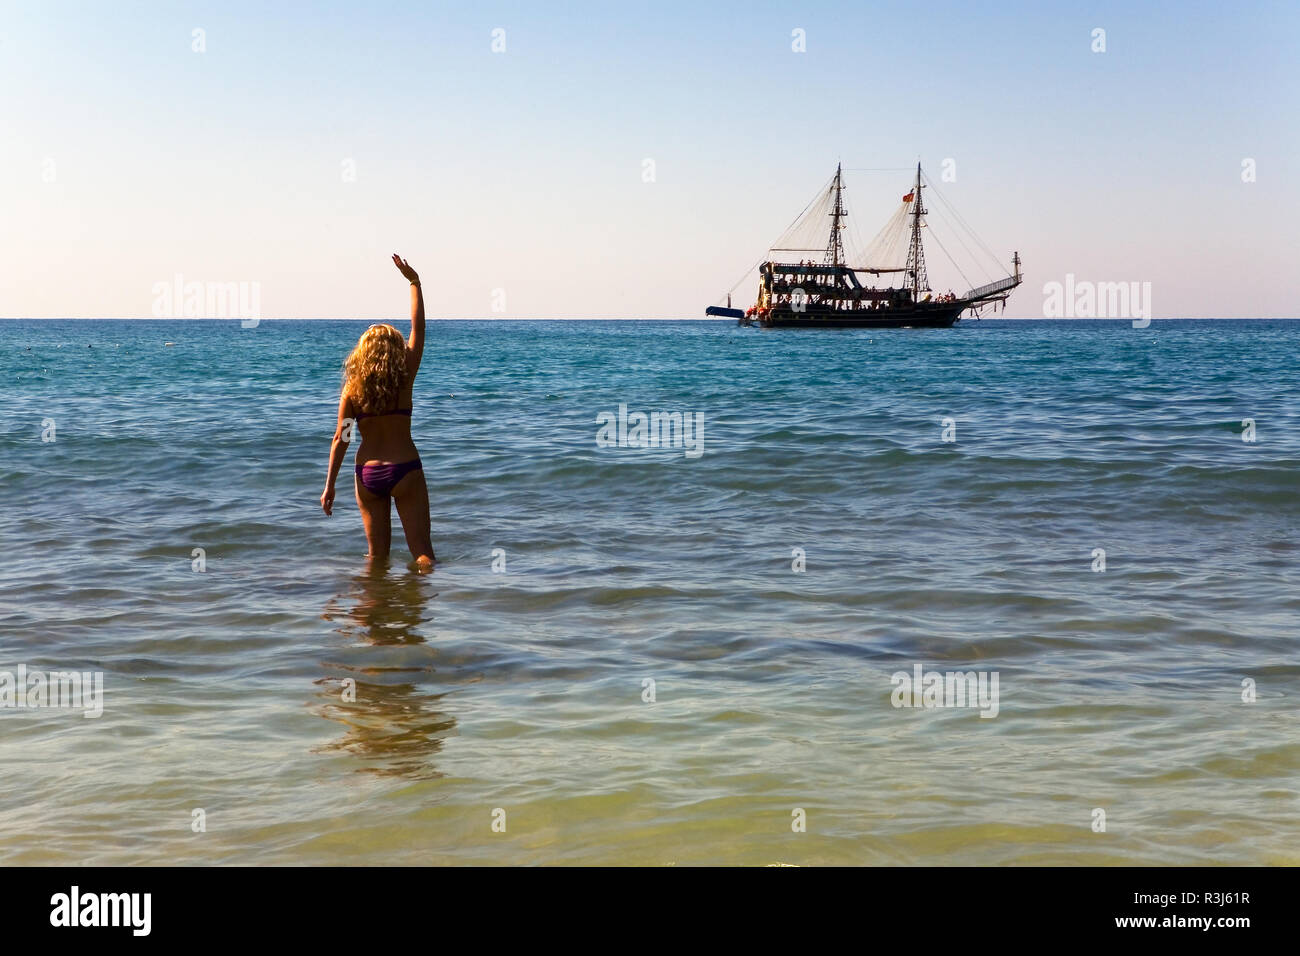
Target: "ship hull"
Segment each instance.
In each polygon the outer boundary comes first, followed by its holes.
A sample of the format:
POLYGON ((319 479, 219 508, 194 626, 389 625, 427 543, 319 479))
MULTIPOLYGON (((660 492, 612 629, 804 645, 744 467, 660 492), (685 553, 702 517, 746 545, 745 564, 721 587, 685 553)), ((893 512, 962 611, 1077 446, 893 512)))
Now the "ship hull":
POLYGON ((886 309, 846 311, 820 310, 810 307, 804 311, 778 308, 763 316, 740 320, 741 324, 750 324, 763 327, 844 328, 948 328, 959 322, 965 303, 946 303, 942 305, 886 309))

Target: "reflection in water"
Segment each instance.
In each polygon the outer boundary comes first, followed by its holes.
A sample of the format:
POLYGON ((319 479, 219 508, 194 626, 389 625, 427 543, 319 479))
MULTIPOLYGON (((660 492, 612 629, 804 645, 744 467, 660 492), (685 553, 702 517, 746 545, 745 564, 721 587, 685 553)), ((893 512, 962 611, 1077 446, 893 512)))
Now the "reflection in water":
POLYGON ((390 567, 384 562, 372 562, 352 580, 352 587, 346 592, 331 599, 322 616, 328 621, 342 621, 338 631, 356 640, 374 644, 423 643, 425 639, 417 630, 423 619, 425 601, 436 595, 427 592, 432 583, 428 577, 404 573, 399 569, 390 573, 390 567))
POLYGON ((418 778, 439 777, 433 759, 455 727, 455 719, 438 708, 444 694, 431 694, 420 686, 434 675, 433 653, 420 629, 425 617, 425 604, 434 595, 430 578, 397 570, 390 575, 387 565, 375 562, 352 580, 350 588, 329 601, 322 616, 338 625, 336 631, 344 636, 350 662, 325 661, 326 669, 334 672, 315 681, 319 688, 316 710, 321 716, 344 724, 347 729, 341 738, 314 751, 320 753, 347 753, 364 761, 358 772, 418 778), (415 649, 428 651, 413 659, 415 649))

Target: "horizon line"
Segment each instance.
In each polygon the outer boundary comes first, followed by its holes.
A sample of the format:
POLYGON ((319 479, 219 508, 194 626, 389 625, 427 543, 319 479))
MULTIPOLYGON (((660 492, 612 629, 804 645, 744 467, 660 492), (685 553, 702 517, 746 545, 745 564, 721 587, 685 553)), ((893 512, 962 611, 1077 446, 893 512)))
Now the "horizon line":
MULTIPOLYGON (((475 316, 453 317, 426 317, 426 322, 550 322, 559 321, 590 322, 692 322, 735 323, 734 319, 726 317, 584 317, 564 316, 542 317, 489 317, 475 316)), ((251 321, 240 317, 75 316, 49 317, 0 316, 0 321, 149 321, 172 322, 238 322, 251 321)), ((1098 321, 1131 322, 1133 317, 1079 317, 1009 316, 1000 315, 960 320, 955 324, 993 321, 1094 322, 1098 321)), ((1151 318, 1150 322, 1167 321, 1300 321, 1300 316, 1169 316, 1151 318)), ((257 322, 297 321, 308 322, 409 322, 410 318, 304 317, 284 317, 268 318, 258 317, 257 322)))

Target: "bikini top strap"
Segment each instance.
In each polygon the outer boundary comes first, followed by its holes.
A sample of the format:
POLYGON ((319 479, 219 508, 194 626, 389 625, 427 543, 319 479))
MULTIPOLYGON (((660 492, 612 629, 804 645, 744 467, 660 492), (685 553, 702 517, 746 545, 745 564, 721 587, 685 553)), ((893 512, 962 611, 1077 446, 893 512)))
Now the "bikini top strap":
POLYGON ((374 413, 358 412, 356 417, 358 421, 368 417, 378 417, 391 414, 400 414, 409 416, 413 413, 413 408, 406 408, 404 409, 396 409, 388 412, 378 413, 374 413))

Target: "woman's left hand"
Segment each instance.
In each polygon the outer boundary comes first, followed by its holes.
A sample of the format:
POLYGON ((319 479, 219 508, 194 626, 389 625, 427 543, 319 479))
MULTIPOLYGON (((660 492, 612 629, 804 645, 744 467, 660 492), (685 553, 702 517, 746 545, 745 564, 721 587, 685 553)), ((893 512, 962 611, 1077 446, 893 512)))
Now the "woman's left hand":
POLYGON ((332 508, 335 496, 335 487, 331 485, 325 488, 320 500, 324 513, 329 517, 332 513, 332 508))

